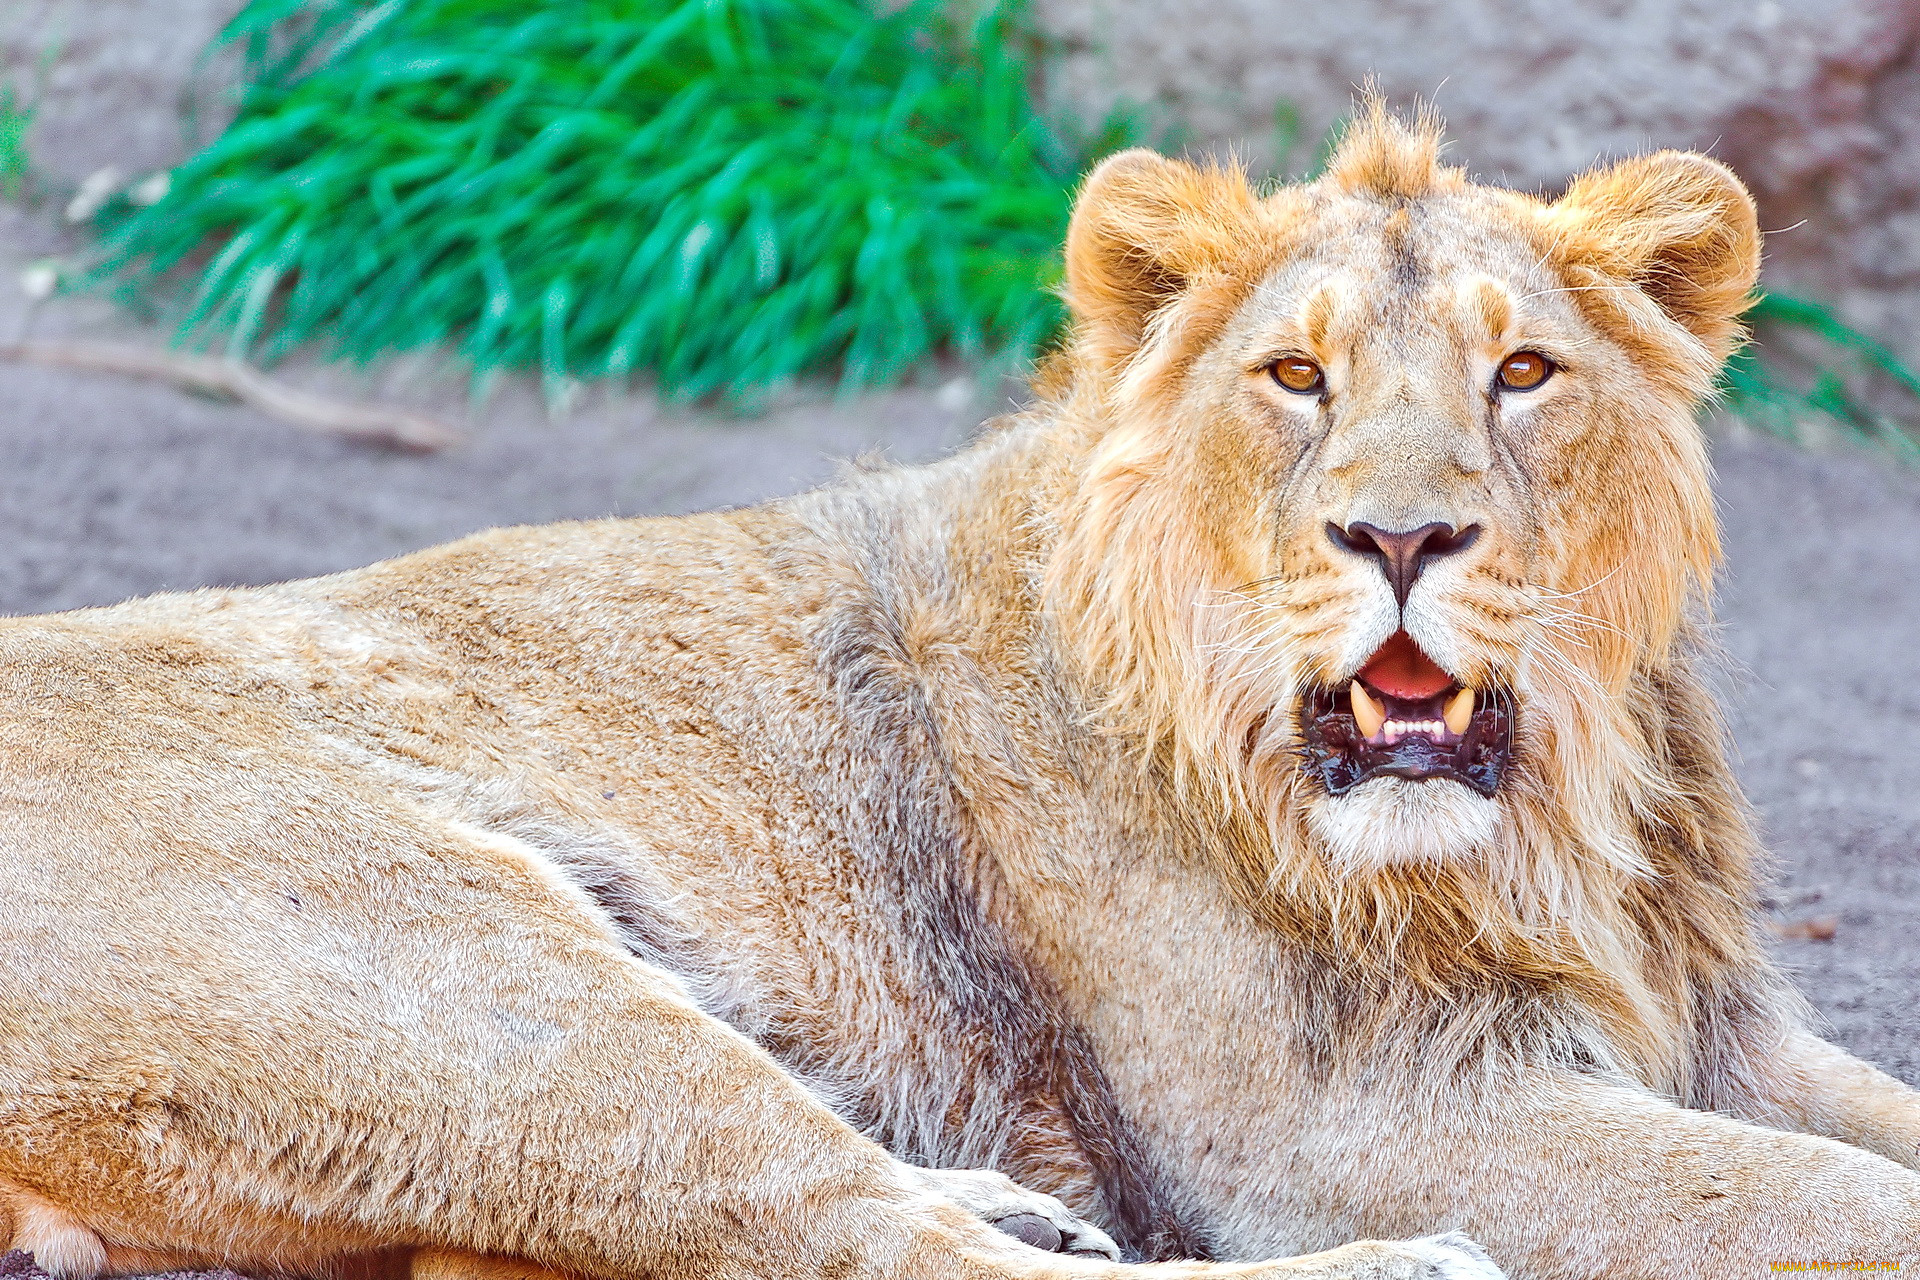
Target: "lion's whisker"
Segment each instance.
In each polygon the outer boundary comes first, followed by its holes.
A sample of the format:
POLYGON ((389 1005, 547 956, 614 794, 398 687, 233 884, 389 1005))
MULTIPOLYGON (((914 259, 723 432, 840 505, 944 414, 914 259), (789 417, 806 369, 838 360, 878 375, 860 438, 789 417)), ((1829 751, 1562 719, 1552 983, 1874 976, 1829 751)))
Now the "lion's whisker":
POLYGON ((1563 599, 1577 597, 1595 589, 1608 581, 1619 573, 1627 566, 1623 560, 1605 574, 1584 586, 1567 592, 1557 592, 1541 584, 1529 583, 1525 585, 1524 590, 1550 599, 1563 599))

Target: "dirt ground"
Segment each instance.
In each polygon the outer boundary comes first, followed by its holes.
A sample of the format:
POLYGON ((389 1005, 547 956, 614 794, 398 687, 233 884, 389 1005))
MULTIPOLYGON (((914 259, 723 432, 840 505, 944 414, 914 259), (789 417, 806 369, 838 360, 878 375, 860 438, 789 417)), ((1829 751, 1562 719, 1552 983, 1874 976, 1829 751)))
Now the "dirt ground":
MULTIPOLYGON (((749 420, 702 414, 636 397, 591 400, 562 421, 550 421, 534 388, 510 382, 471 423, 471 442, 441 456, 407 456, 303 433, 239 408, 115 378, 0 365, 0 613, 28 613, 106 603, 155 590, 260 583, 347 568, 498 524, 608 515, 670 513, 753 501, 824 481, 845 458, 868 452, 909 463, 958 447, 983 415, 1006 405, 1006 387, 982 390, 951 369, 924 386, 840 403, 818 396, 749 420)), ((1719 434, 1715 449, 1728 561, 1721 601, 1731 720, 1744 779, 1781 865, 1770 906, 1788 931, 1831 937, 1782 937, 1777 950, 1841 1043, 1912 1082, 1920 1076, 1920 612, 1920 475, 1867 456, 1808 453, 1746 433, 1719 434)), ((48 223, 0 207, 0 336, 102 335, 155 344, 159 339, 96 302, 57 299, 32 314, 12 281, 22 263, 63 248, 63 235, 48 223)), ((416 366, 394 364, 363 386, 337 367, 291 371, 306 385, 390 396, 463 417, 466 403, 455 385, 416 366)))

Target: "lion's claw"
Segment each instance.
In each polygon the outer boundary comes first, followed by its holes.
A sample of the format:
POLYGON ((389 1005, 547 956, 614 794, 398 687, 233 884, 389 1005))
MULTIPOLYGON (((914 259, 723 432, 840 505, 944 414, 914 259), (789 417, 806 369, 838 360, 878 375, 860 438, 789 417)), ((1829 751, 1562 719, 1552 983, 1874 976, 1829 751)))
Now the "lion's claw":
POLYGON ((1036 1214, 1022 1213, 995 1220, 991 1224, 999 1230, 1031 1246, 1047 1252, 1060 1252, 1064 1241, 1063 1233, 1045 1218, 1036 1214))
POLYGON ((1119 1261, 1118 1245, 1101 1230, 1073 1213, 1057 1198, 1027 1189, 994 1170, 915 1170, 926 1188, 954 1202, 1020 1241, 1047 1251, 1119 1261))

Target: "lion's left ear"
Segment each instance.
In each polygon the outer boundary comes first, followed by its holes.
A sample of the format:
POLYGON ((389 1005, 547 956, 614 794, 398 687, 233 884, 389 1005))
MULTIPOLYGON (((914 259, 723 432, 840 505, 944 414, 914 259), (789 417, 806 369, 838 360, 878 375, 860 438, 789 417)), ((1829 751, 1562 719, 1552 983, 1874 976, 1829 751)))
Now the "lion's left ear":
POLYGON ((1678 323, 1698 337, 1718 361, 1730 353, 1739 331, 1739 317, 1749 303, 1760 265, 1761 240, 1753 201, 1746 188, 1726 165, 1697 153, 1665 151, 1631 159, 1579 178, 1548 211, 1558 237, 1561 260, 1581 262, 1638 286, 1678 323))
POLYGON ((1197 166, 1138 148, 1108 157, 1086 178, 1075 205, 1066 244, 1067 298, 1085 349, 1111 366, 1136 351, 1153 314, 1179 297, 1203 273, 1231 268, 1258 243, 1259 201, 1239 170, 1229 167, 1197 166))

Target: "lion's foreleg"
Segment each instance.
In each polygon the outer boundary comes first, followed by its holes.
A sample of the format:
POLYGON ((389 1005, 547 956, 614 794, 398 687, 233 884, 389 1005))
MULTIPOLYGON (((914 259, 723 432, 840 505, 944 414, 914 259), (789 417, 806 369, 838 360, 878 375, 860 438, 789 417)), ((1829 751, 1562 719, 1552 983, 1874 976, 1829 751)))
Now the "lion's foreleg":
POLYGON ((1911 1168, 1920 1169, 1920 1092, 1809 1032, 1794 1031, 1785 1038, 1777 1052, 1761 1064, 1762 1078, 1752 1086, 1760 1095, 1754 1119, 1836 1139, 1866 1149, 1911 1168))
POLYGON ((1728 1277, 1764 1274, 1769 1261, 1920 1260, 1920 1176, 1872 1153, 1816 1136, 1780 1131, 1674 1105, 1645 1091, 1573 1073, 1532 1070, 1500 1080, 1457 1085, 1451 1097, 1423 1096, 1385 1113, 1374 1105, 1339 1116, 1344 1141, 1332 1139, 1305 1193, 1341 1187, 1351 1203, 1371 1204, 1374 1221, 1405 1221, 1409 1206, 1419 1205, 1419 1219, 1455 1223, 1483 1244, 1500 1264, 1533 1280, 1664 1280, 1679 1276, 1728 1277))

